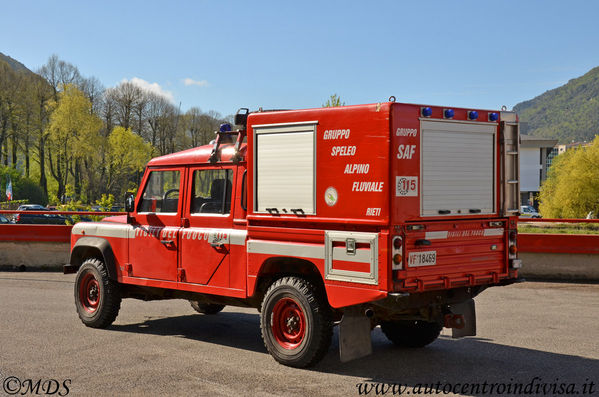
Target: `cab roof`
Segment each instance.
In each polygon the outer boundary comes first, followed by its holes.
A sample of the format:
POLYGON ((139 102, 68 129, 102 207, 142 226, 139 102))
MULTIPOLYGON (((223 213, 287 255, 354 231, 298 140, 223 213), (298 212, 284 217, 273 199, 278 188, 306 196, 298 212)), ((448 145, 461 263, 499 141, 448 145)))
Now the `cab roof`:
MULTIPOLYGON (((151 159, 148 164, 149 167, 183 165, 193 165, 209 163, 209 159, 214 145, 209 144, 158 157, 151 159)), ((234 145, 228 143, 219 145, 219 152, 220 154, 218 163, 225 163, 230 162, 234 154, 234 145)), ((246 145, 244 142, 241 146, 239 151, 243 161, 245 160, 246 152, 246 145)))

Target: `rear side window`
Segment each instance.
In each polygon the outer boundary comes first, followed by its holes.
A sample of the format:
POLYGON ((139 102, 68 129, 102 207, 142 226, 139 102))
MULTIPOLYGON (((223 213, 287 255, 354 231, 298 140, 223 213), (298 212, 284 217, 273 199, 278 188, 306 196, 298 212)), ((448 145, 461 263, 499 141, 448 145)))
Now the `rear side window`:
POLYGON ((149 177, 143 193, 142 198, 138 207, 138 212, 169 213, 177 213, 179 200, 180 175, 180 171, 152 171, 149 177))
POLYGON ((230 214, 232 187, 232 170, 222 169, 208 169, 206 170, 195 170, 193 173, 193 186, 192 190, 193 194, 191 202, 191 214, 230 214))

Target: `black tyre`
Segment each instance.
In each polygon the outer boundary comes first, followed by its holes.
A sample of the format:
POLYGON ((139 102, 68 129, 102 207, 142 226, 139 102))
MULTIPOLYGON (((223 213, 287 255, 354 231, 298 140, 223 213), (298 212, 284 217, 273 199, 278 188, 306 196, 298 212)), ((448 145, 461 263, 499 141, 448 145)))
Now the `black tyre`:
POLYGON ((387 338, 396 345, 403 347, 420 348, 425 346, 431 343, 437 339, 442 329, 441 324, 417 320, 411 321, 407 320, 405 321, 383 322, 381 324, 381 329, 387 338))
POLYGON ((202 314, 213 315, 218 313, 224 309, 225 305, 217 304, 199 303, 201 302, 195 301, 190 301, 191 307, 199 313, 202 314))
POLYGON ((112 324, 116 318, 120 309, 121 299, 118 283, 110 279, 105 264, 101 261, 95 258, 91 258, 84 261, 79 270, 76 277, 74 292, 76 307, 77 312, 81 320, 86 326, 94 328, 105 328, 112 324))
POLYGON ((332 333, 332 326, 331 311, 324 295, 312 284, 306 280, 296 277, 285 277, 274 282, 267 291, 263 300, 260 315, 262 337, 265 345, 270 354, 281 364, 300 368, 310 366, 321 360, 328 350, 331 343, 332 333))

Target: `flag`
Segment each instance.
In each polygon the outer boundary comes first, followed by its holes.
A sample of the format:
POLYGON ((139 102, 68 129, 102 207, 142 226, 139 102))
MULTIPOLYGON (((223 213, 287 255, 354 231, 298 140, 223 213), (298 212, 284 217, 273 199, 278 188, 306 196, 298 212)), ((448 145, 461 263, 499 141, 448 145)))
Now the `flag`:
POLYGON ((6 188, 6 200, 8 201, 12 201, 13 197, 12 189, 12 185, 11 180, 9 175, 8 178, 6 188))

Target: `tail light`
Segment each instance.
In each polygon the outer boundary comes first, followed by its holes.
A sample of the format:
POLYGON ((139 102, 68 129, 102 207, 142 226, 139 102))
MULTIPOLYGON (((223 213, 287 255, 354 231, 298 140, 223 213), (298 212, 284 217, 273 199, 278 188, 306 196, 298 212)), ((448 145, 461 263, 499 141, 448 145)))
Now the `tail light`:
POLYGON ((17 214, 14 219, 14 222, 17 223, 20 221, 20 214, 17 214))
POLYGON ((392 270, 401 270, 403 267, 403 239, 399 236, 395 236, 392 241, 392 270))
POLYGON ((518 269, 521 268, 522 264, 521 260, 517 259, 518 248, 517 245, 517 231, 512 229, 509 233, 508 246, 508 255, 509 259, 510 267, 514 269, 518 269))

